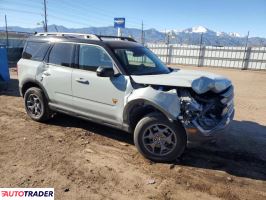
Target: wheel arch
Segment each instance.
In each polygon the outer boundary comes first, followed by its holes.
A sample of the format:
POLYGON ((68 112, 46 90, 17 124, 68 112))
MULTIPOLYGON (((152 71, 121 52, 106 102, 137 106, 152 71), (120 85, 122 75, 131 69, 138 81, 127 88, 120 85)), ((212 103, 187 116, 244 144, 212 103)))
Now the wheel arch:
POLYGON ((147 86, 149 87, 139 88, 134 90, 127 98, 127 102, 124 107, 123 116, 123 121, 125 125, 129 127, 129 131, 133 129, 136 122, 132 124, 132 115, 137 117, 139 121, 139 116, 143 116, 148 114, 153 111, 161 112, 169 121, 175 121, 180 113, 180 100, 175 89, 165 91, 153 88, 152 86, 147 86), (137 111, 136 108, 140 108, 137 111), (140 112, 141 114, 137 113, 140 112), (144 108, 144 114, 143 110, 144 108))
POLYGON ((45 89, 42 85, 42 84, 37 81, 33 79, 27 79, 27 80, 23 82, 20 92, 23 98, 25 94, 28 89, 32 87, 36 87, 40 88, 43 92, 47 100, 49 100, 49 97, 45 89))
POLYGON ((171 121, 175 121, 176 120, 173 116, 160 106, 157 104, 153 102, 146 99, 136 99, 127 103, 124 109, 123 114, 123 122, 129 126, 129 130, 132 131, 134 131, 134 129, 139 120, 141 120, 144 116, 149 114, 153 112, 157 112, 161 114, 169 120, 171 121))

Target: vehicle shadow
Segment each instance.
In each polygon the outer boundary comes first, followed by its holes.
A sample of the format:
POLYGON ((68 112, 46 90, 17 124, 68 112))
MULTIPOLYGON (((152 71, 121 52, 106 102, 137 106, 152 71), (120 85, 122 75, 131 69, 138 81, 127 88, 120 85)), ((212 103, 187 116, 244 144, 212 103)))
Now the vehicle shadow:
POLYGON ((20 96, 19 92, 18 81, 19 80, 11 78, 8 82, 1 82, 0 85, 0 97, 1 95, 10 96, 16 96, 16 97, 20 96))
POLYGON ((66 127, 81 128, 89 132, 92 132, 96 134, 122 142, 132 145, 134 145, 133 139, 133 135, 118 129, 112 128, 96 123, 95 123, 81 119, 74 117, 69 116, 64 114, 59 113, 55 115, 53 119, 49 120, 49 124, 66 127))
MULTIPOLYGON (((183 166, 187 166, 199 168, 218 170, 223 171, 235 176, 244 177, 259 180, 266 180, 266 148, 265 150, 266 142, 266 127, 254 122, 248 121, 240 121, 234 120, 226 133, 220 136, 218 140, 214 143, 212 142, 197 144, 187 148, 182 157, 176 162, 174 164, 183 166)), ((120 141, 134 146, 133 135, 122 131, 97 124, 60 114, 54 117, 49 123, 57 126, 81 128, 88 131, 93 132, 102 136, 120 141)))
POLYGON ((255 122, 249 121, 240 121, 234 120, 231 124, 227 132, 223 134, 219 137, 215 143, 208 143, 188 149, 185 153, 180 163, 184 165, 202 168, 206 168, 210 169, 221 170, 233 175, 238 176, 250 178, 260 180, 266 180, 266 148, 265 150, 266 142, 266 126, 261 125, 255 122))

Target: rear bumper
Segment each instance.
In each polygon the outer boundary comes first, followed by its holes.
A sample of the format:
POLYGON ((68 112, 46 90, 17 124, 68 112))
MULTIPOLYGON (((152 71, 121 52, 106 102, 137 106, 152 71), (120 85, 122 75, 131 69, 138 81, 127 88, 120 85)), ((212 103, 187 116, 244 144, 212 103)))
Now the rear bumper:
POLYGON ((21 86, 20 88, 19 86, 19 92, 22 97, 23 97, 22 90, 21 86))

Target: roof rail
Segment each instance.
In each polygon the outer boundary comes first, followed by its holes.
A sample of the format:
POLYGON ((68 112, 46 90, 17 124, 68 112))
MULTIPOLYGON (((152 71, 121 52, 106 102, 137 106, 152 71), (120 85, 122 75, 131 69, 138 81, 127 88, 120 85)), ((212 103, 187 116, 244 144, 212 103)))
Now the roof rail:
POLYGON ((134 39, 130 37, 118 36, 113 36, 99 35, 95 35, 101 40, 103 40, 103 38, 112 39, 116 39, 125 40, 133 42, 136 42, 136 40, 134 40, 134 39))
POLYGON ((100 39, 97 35, 91 34, 74 33, 59 32, 45 32, 41 33, 36 33, 35 36, 69 36, 85 39, 87 39, 100 40, 100 39))
POLYGON ((127 40, 127 41, 136 42, 134 39, 130 37, 116 36, 99 35, 91 34, 74 33, 60 32, 44 32, 40 33, 36 33, 35 36, 67 36, 80 38, 85 39, 99 40, 103 41, 104 38, 108 39, 127 40))

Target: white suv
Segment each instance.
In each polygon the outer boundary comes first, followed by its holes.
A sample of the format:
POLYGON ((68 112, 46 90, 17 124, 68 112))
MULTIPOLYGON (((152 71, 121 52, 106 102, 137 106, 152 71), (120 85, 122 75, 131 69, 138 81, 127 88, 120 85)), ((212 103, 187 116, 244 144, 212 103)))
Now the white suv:
POLYGON ((48 119, 57 111, 134 133, 134 141, 137 148, 146 158, 156 161, 172 161, 182 154, 189 140, 204 138, 209 138, 224 130, 232 119, 234 114, 233 97, 233 87, 230 81, 224 77, 204 72, 168 68, 148 49, 136 42, 131 38, 68 33, 39 33, 27 40, 22 57, 18 63, 18 69, 20 93, 24 97, 26 112, 34 121, 44 121, 48 119))

